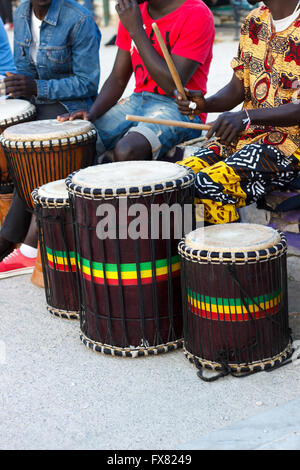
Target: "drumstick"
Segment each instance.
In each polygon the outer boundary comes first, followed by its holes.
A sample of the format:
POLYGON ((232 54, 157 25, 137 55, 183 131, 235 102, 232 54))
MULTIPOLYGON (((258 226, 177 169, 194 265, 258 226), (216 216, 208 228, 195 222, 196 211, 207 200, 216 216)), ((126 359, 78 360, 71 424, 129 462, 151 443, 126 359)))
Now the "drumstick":
MULTIPOLYGON (((178 72, 171 56, 162 37, 159 29, 156 23, 154 23, 156 22, 152 23, 152 27, 162 51, 170 72, 173 80, 175 84, 177 91, 182 95, 184 100, 188 100, 178 72)), ((191 120, 194 119, 194 116, 189 116, 191 120)))
POLYGON ((163 125, 177 127, 188 128, 202 130, 207 130, 211 129, 211 125, 207 124, 192 123, 181 121, 152 118, 141 116, 130 115, 126 115, 126 120, 131 121, 138 122, 142 122, 163 125))

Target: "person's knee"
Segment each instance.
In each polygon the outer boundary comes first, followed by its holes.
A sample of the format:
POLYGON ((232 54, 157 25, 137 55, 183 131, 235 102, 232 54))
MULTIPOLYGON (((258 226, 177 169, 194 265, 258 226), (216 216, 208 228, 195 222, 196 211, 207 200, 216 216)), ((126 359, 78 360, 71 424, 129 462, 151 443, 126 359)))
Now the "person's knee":
POLYGON ((134 147, 133 143, 123 139, 121 139, 116 145, 114 149, 114 161, 116 162, 120 162, 125 161, 134 160, 135 154, 134 147))
POLYGON ((148 160, 152 158, 152 148, 149 142, 143 135, 136 132, 131 132, 127 135, 119 140, 114 149, 114 161, 119 162, 133 160, 148 160))

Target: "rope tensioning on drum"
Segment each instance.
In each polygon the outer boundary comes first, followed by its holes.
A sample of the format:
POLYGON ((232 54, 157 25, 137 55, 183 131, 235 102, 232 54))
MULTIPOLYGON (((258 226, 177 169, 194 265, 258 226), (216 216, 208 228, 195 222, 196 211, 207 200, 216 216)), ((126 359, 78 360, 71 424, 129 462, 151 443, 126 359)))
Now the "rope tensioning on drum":
POLYGON ((96 342, 88 338, 82 333, 80 335, 80 339, 85 346, 93 351, 103 353, 109 355, 120 357, 133 358, 158 355, 179 349, 183 347, 183 339, 172 342, 151 347, 152 346, 147 347, 139 346, 141 347, 122 348, 96 342))
POLYGON ((255 373, 263 371, 270 372, 282 366, 290 363, 289 359, 293 353, 292 343, 290 342, 283 352, 271 358, 270 358, 250 364, 232 364, 227 362, 221 363, 213 363, 204 359, 202 359, 190 353, 184 348, 184 354, 190 362, 194 363, 201 373, 197 375, 206 382, 214 381, 222 377, 229 375, 239 378, 242 378, 255 373), (219 374, 213 377, 204 377, 202 369, 205 369, 211 372, 218 372, 219 374))
MULTIPOLYGON (((285 310, 278 310, 281 314, 281 321, 276 321, 268 311, 259 303, 262 296, 257 300, 250 295, 242 285, 237 276, 235 265, 250 265, 258 262, 258 266, 274 258, 279 260, 286 252, 287 247, 285 236, 279 232, 281 242, 269 248, 252 252, 238 253, 220 253, 194 249, 186 245, 184 238, 179 244, 179 252, 184 261, 182 269, 185 269, 185 262, 215 265, 223 265, 233 282, 238 287, 242 316, 244 322, 243 308, 247 314, 247 318, 254 326, 256 333, 253 341, 239 348, 220 350, 218 352, 218 362, 213 361, 201 358, 187 350, 185 345, 185 354, 188 359, 195 364, 198 369, 198 376, 204 381, 209 382, 217 380, 230 374, 236 377, 244 377, 263 370, 270 371, 287 364, 291 362, 289 359, 293 353, 291 333, 291 329, 283 328, 283 317, 285 310), (271 357, 265 359, 241 363, 235 359, 233 363, 228 359, 231 357, 238 358, 258 346, 260 350, 262 345, 258 342, 258 326, 254 312, 256 311, 260 312, 259 314, 277 328, 282 335, 281 341, 289 335, 288 343, 283 351, 271 357), (212 377, 205 377, 203 371, 206 369, 218 373, 212 377), (252 304, 253 312, 249 309, 252 304)), ((270 296, 270 302, 268 305, 273 306, 269 312, 276 313, 275 307, 276 303, 273 303, 272 296, 270 296)), ((279 261, 278 269, 282 270, 282 265, 279 261)), ((200 302, 204 302, 204 294, 203 301, 200 297, 200 302)), ((188 289, 186 296, 190 295, 188 289)), ((282 297, 283 303, 284 309, 284 297, 282 297)), ((206 319, 207 312, 204 317, 206 319)), ((219 312, 218 317, 220 322, 219 312)), ((210 316, 207 318, 214 318, 210 316)), ((246 355, 250 358, 249 354, 246 355)), ((277 346, 281 345, 281 342, 277 346)))
POLYGON ((79 320, 80 316, 78 312, 70 312, 63 310, 57 309, 48 305, 47 306, 47 310, 53 315, 57 317, 59 317, 63 319, 74 320, 79 320))

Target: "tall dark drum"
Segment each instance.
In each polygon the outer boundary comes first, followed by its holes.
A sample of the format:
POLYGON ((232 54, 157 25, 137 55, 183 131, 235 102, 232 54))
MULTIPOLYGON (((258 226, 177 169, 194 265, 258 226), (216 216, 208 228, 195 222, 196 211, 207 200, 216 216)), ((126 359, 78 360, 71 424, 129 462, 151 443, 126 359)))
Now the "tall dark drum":
POLYGON ((49 183, 33 191, 32 195, 35 206, 35 213, 39 229, 39 240, 44 279, 45 291, 48 311, 54 315, 67 319, 79 319, 79 304, 78 287, 76 273, 75 253, 73 231, 73 224, 65 182, 64 180, 61 180, 49 183))
POLYGON ((184 229, 188 214, 193 214, 193 188, 194 174, 191 170, 172 163, 162 162, 136 161, 101 165, 76 172, 66 180, 75 219, 77 257, 82 296, 81 303, 81 339, 84 344, 97 351, 118 356, 134 357, 170 351, 182 345, 182 306, 180 280, 180 264, 177 250, 178 240, 184 229))
POLYGON ((212 380, 230 373, 239 376, 257 371, 270 369, 282 363, 290 356, 292 351, 288 317, 286 254, 287 247, 284 235, 271 228, 254 224, 228 224, 197 229, 189 234, 179 244, 179 253, 181 257, 183 299, 184 311, 184 335, 185 351, 188 358, 196 364, 199 370, 198 375, 205 380, 212 380), (203 368, 220 372, 209 379, 204 377, 203 368))

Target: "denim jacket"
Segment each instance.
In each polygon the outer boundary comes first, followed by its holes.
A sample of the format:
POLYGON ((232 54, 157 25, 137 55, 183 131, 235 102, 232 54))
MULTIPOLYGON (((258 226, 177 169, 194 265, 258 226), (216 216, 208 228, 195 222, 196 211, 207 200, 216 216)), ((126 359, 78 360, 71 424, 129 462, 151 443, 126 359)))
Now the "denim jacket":
POLYGON ((14 56, 17 73, 27 75, 36 79, 38 93, 36 103, 42 103, 61 102, 70 113, 79 109, 88 110, 97 94, 100 76, 99 53, 101 34, 94 20, 88 11, 73 0, 53 0, 51 5, 42 23, 40 33, 40 43, 37 56, 37 65, 33 63, 30 55, 31 35, 31 9, 30 0, 24 0, 16 10, 14 16, 14 56))
POLYGON ((2 19, 0 17, 0 75, 4 76, 6 71, 13 73, 15 73, 15 67, 13 58, 8 39, 7 34, 4 27, 2 19))

